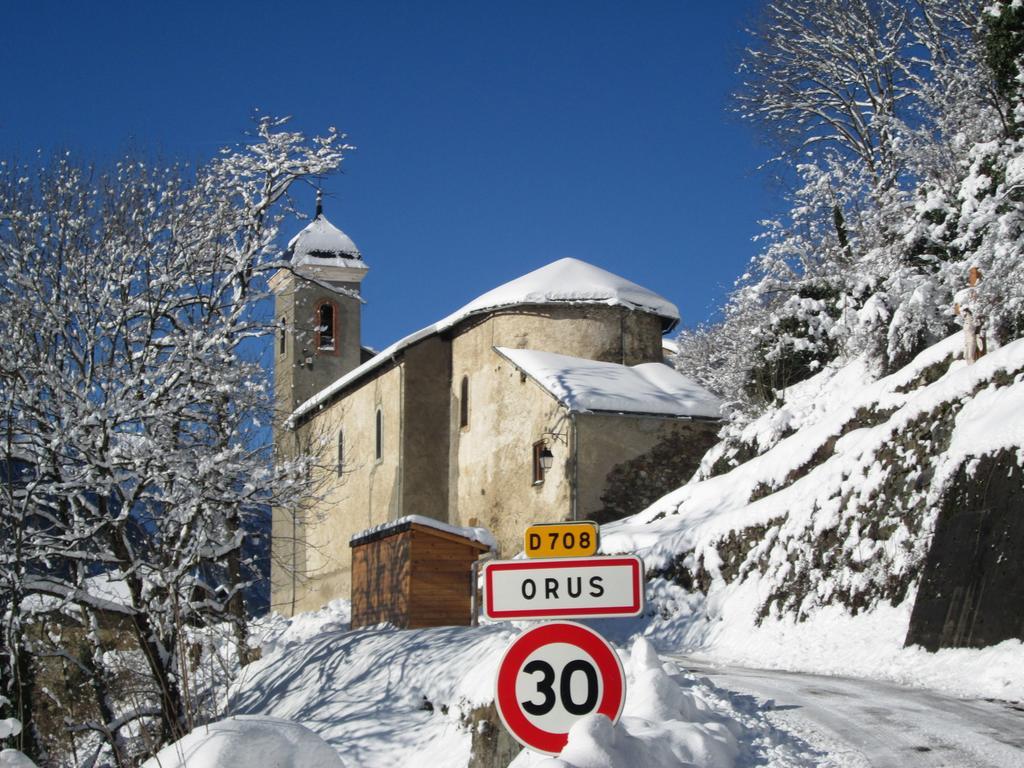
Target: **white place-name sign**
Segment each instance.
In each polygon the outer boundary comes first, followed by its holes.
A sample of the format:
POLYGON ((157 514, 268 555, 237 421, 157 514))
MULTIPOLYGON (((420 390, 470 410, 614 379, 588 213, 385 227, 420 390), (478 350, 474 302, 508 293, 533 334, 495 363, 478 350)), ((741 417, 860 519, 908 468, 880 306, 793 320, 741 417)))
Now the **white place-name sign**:
POLYGON ((586 558, 537 559, 489 562, 484 565, 484 615, 492 619, 629 617, 642 614, 644 598, 643 562, 636 556, 598 556, 586 558))

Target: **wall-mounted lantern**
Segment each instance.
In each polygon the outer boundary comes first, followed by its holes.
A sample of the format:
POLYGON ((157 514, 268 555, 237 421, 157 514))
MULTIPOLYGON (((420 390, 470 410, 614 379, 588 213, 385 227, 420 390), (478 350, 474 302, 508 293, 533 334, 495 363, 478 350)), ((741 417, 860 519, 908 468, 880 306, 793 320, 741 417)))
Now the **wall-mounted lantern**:
POLYGON ((534 463, 533 480, 535 485, 543 482, 545 474, 554 466, 554 456, 549 445, 554 441, 568 446, 568 433, 558 431, 561 420, 553 427, 543 432, 542 439, 533 445, 533 459, 534 463))
POLYGON ((540 465, 544 472, 549 471, 553 465, 554 455, 546 444, 540 449, 539 458, 540 465))

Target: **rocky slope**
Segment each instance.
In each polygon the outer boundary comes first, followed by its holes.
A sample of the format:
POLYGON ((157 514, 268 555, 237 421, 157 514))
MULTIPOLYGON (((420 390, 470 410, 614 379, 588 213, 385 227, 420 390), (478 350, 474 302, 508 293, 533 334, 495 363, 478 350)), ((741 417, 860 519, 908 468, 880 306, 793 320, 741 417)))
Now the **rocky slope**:
POLYGON ((1024 582, 1020 561, 1024 532, 1013 500, 1019 498, 1024 458, 1024 340, 1013 342, 969 366, 962 361, 959 335, 930 348, 895 374, 876 380, 861 360, 822 372, 788 391, 784 403, 708 453, 696 478, 638 515, 603 528, 603 552, 634 551, 643 556, 654 580, 655 606, 667 620, 673 615, 672 641, 700 648, 731 648, 735 655, 763 661, 753 649, 756 638, 781 637, 837 652, 843 643, 902 645, 910 628, 911 640, 932 648, 955 645, 985 646, 1024 635, 1017 593, 1024 582), (913 610, 922 581, 933 604, 913 610), (965 536, 977 540, 969 547, 960 546, 965 536))

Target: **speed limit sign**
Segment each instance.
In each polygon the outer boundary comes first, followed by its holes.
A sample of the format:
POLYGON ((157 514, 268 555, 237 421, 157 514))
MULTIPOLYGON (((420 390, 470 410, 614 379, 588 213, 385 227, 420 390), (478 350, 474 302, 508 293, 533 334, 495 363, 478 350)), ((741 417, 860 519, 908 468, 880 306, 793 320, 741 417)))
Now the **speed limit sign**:
POLYGON ((526 747, 550 755, 557 755, 565 747, 570 727, 584 716, 597 712, 605 715, 614 722, 618 721, 625 699, 625 679, 620 660, 608 642, 593 630, 573 622, 552 622, 526 631, 509 646, 502 659, 497 676, 495 701, 499 716, 510 734, 526 747))

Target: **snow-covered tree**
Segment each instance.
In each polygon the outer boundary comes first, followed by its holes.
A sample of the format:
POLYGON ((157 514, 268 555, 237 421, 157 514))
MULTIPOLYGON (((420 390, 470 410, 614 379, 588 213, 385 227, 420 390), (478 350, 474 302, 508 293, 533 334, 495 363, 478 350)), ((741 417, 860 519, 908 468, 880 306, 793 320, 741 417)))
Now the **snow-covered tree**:
MULTIPOLYGON (((190 628, 227 624, 233 631, 241 657, 245 655, 246 536, 273 503, 285 507, 310 476, 307 456, 274 457, 268 444, 273 402, 267 372, 258 362, 258 340, 274 329, 259 301, 266 296, 264 275, 276 267, 278 225, 290 213, 289 188, 337 170, 348 147, 335 130, 309 141, 277 119, 260 119, 251 140, 194 170, 127 159, 109 170, 81 167, 66 156, 24 167, 5 166, 0 182, 0 324, 6 331, 0 359, 0 402, 5 438, 0 463, 22 474, 8 477, 0 506, 0 578, 4 631, 0 676, 15 707, 31 715, 32 667, 44 655, 69 662, 94 692, 94 716, 71 726, 98 733, 116 762, 125 764, 191 729, 201 707, 189 676, 190 628), (145 673, 146 684, 127 693, 111 668, 117 654, 145 673), (71 634, 84 653, 65 642, 71 634)), ((39 725, 21 714, 27 733, 39 725)), ((42 745, 25 744, 34 758, 42 745)))
POLYGON ((776 171, 791 184, 787 212, 764 224, 759 251, 730 297, 722 325, 683 336, 679 359, 691 365, 711 334, 722 353, 707 382, 737 404, 740 417, 777 400, 781 389, 832 362, 865 353, 881 372, 901 365, 928 344, 952 332, 969 316, 997 344, 1022 333, 1020 220, 1018 210, 1022 175, 1018 170, 1021 105, 1019 57, 1024 48, 1024 14, 1019 3, 962 0, 770 0, 741 65, 745 81, 737 96, 738 109, 776 142, 776 171), (984 277, 965 295, 972 267, 984 277))

